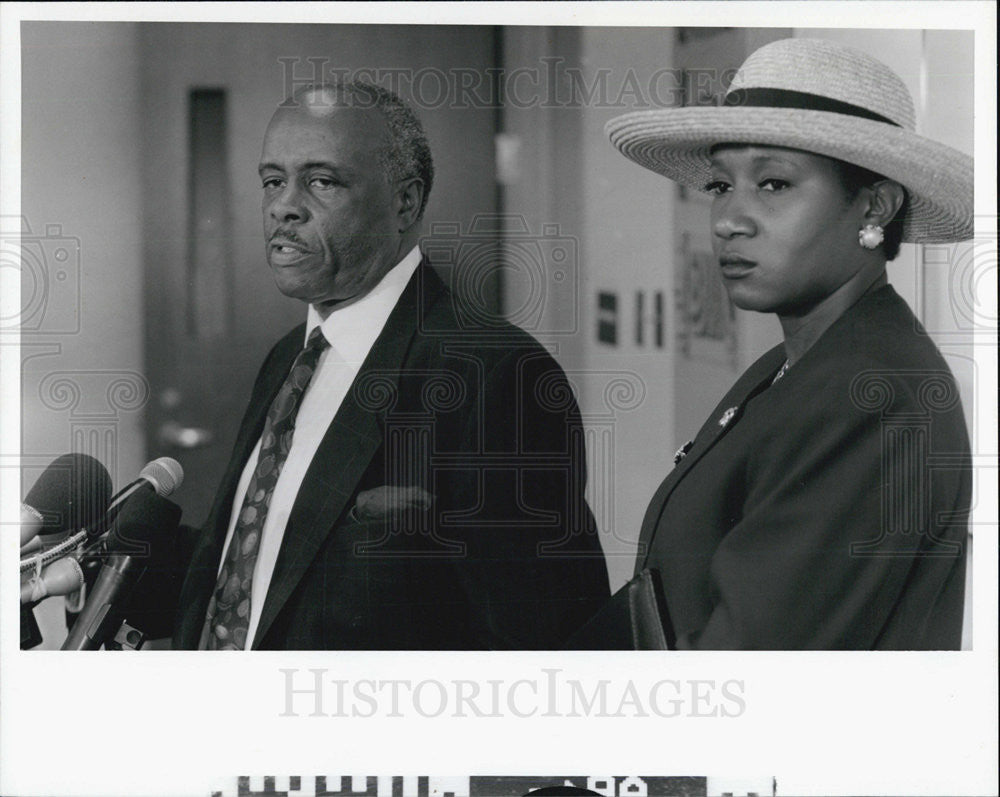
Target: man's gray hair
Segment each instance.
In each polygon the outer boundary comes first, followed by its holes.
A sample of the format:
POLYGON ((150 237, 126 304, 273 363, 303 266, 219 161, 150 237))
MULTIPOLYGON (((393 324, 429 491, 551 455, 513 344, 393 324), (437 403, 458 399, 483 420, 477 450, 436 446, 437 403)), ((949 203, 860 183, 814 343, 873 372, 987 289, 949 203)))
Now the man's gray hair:
POLYGON ((383 118, 388 136, 388 145, 379 149, 378 157, 387 181, 391 183, 415 177, 423 182, 423 193, 418 219, 422 217, 431 191, 434 173, 433 160, 425 132, 413 108, 393 92, 378 85, 360 81, 310 84, 297 90, 291 98, 282 103, 283 107, 296 105, 304 95, 323 91, 332 92, 336 95, 336 104, 351 107, 378 109, 383 118))

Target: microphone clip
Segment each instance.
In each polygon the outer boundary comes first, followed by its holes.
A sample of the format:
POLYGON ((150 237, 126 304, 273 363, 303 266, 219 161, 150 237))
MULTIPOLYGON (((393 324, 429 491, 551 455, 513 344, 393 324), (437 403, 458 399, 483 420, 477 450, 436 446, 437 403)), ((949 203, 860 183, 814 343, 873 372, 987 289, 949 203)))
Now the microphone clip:
POLYGON ((146 642, 148 638, 145 633, 128 624, 128 622, 123 622, 112 640, 104 645, 106 650, 119 650, 136 651, 140 650, 146 642))

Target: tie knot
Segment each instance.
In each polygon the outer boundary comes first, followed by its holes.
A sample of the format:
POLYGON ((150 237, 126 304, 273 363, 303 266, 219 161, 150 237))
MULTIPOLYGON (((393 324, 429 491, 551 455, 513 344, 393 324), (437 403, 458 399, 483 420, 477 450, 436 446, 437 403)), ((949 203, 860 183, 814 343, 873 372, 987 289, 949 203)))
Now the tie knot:
POLYGON ((309 338, 306 342, 305 348, 299 353, 299 359, 305 357, 307 361, 317 361, 325 349, 329 348, 330 344, 323 332, 318 326, 313 331, 309 333, 309 338))
POLYGON ((321 328, 318 326, 313 329, 308 338, 305 348, 307 350, 322 352, 329 344, 329 343, 323 334, 321 328))
POLYGON ((297 355, 287 380, 290 386, 302 390, 307 386, 320 359, 324 350, 329 347, 329 343, 318 326, 309 335, 306 345, 297 355))

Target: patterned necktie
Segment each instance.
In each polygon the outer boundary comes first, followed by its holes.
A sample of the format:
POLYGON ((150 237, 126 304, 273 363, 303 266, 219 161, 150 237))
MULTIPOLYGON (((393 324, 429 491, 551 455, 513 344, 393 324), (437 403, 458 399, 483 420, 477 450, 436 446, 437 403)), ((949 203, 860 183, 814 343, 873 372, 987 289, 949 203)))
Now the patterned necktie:
POLYGON ((268 412, 262 436, 258 457, 208 609, 206 623, 207 636, 206 647, 210 650, 242 650, 246 647, 250 613, 252 580, 267 512, 273 492, 291 446, 296 417, 302 397, 311 380, 320 356, 328 344, 318 327, 313 330, 305 347, 299 354, 268 412))

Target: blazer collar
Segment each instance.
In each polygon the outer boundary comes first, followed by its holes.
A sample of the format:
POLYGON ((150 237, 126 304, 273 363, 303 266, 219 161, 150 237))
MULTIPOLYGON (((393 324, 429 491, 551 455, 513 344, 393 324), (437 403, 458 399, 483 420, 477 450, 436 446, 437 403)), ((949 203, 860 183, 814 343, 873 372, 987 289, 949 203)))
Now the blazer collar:
POLYGON ((693 467, 737 422, 747 402, 769 386, 785 358, 783 345, 779 344, 763 355, 743 374, 713 411, 695 438, 692 446, 656 491, 645 514, 639 537, 635 572, 639 573, 643 568, 651 547, 653 537, 668 498, 682 479, 693 467))
MULTIPOLYGON (((738 380, 715 409, 699 432, 692 447, 660 486, 651 501, 641 527, 635 573, 641 572, 666 502, 680 481, 726 432, 734 427, 748 401, 770 385, 775 374, 785 360, 784 345, 779 344, 759 358, 738 380)), ((854 344, 851 339, 857 325, 864 324, 886 306, 894 307, 897 313, 905 305, 890 285, 886 285, 862 297, 832 324, 794 366, 795 378, 812 370, 829 368, 830 357, 840 352, 850 352, 854 344)))

